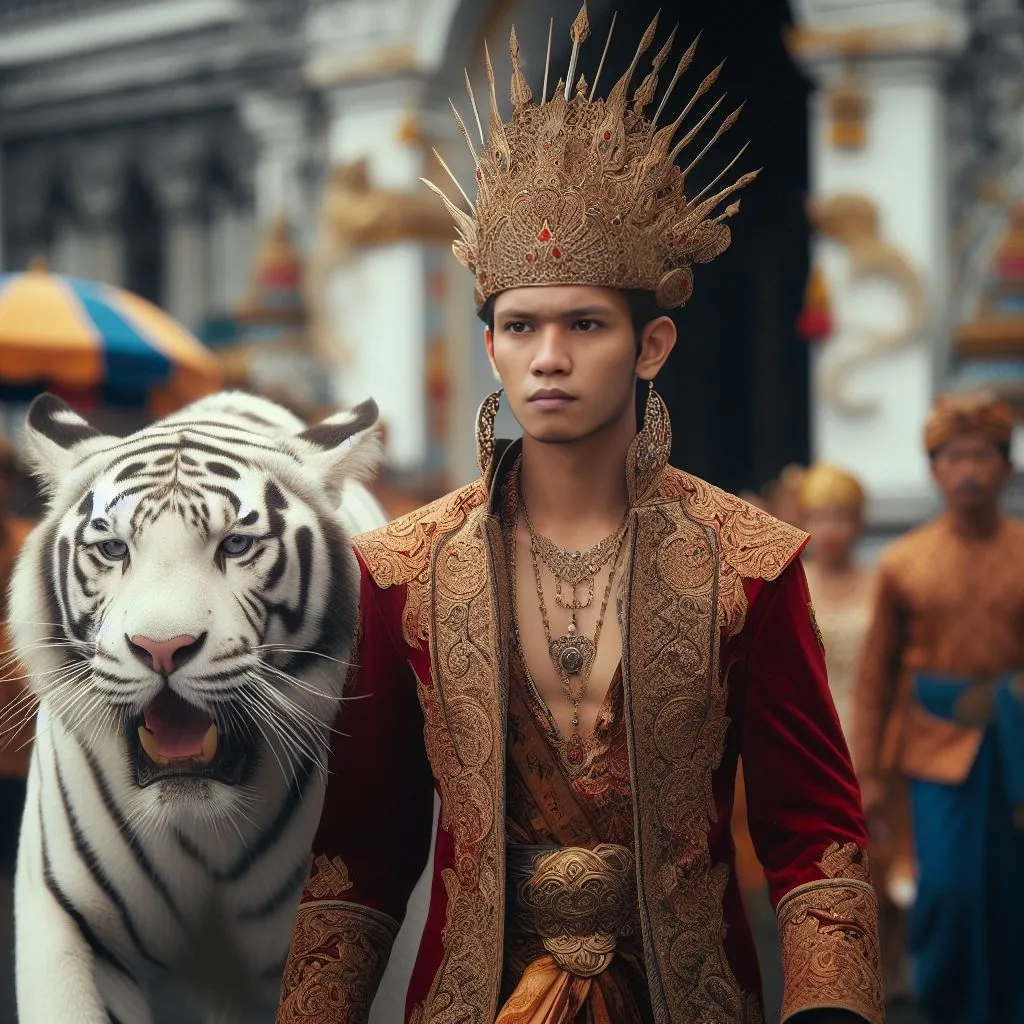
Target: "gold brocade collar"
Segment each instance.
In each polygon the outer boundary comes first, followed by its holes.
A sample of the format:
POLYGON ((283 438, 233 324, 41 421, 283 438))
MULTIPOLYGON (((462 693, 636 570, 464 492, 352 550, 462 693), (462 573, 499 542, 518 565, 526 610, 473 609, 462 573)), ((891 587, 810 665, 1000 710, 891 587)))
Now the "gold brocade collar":
MULTIPOLYGON (((652 388, 646 403, 643 426, 630 445, 627 456, 627 490, 630 507, 642 505, 652 497, 669 460, 672 442, 671 425, 667 408, 662 398, 652 388)), ((497 439, 493 441, 486 464, 482 468, 482 478, 488 490, 488 509, 491 514, 500 518, 502 514, 504 487, 508 474, 516 464, 522 453, 522 440, 497 439)))

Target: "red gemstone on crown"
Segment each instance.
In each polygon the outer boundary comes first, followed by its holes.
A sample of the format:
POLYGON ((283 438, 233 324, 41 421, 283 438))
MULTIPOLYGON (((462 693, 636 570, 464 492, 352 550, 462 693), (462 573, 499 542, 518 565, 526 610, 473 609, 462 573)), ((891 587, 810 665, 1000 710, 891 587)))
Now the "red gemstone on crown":
POLYGON ((476 171, 476 177, 477 181, 482 180, 483 174, 482 175, 482 170, 478 168, 476 171))
POLYGON ((609 141, 612 137, 612 133, 611 132, 606 130, 603 134, 603 138, 605 141, 609 141))
POLYGON ((551 239, 552 235, 547 226, 544 226, 538 234, 537 238, 540 242, 545 243, 551 239))
POLYGON ((551 146, 551 142, 546 140, 543 144, 543 149, 545 150, 549 150, 551 146))
POLYGON ((554 246, 551 251, 552 257, 556 259, 560 258, 562 254, 560 248, 556 246, 554 246))
POLYGON ((531 264, 535 261, 536 257, 534 253, 529 252, 525 254, 525 258, 526 262, 531 264))

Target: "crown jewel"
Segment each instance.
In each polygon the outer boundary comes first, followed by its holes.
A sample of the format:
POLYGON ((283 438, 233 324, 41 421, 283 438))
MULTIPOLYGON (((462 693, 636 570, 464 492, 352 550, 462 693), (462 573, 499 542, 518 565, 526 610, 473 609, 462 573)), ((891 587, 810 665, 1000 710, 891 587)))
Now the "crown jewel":
POLYGON ((645 113, 654 102, 659 78, 675 40, 674 28, 629 102, 628 89, 642 57, 655 41, 658 17, 647 28, 629 67, 603 100, 595 97, 615 18, 591 87, 582 73, 575 79, 581 47, 591 33, 585 3, 571 29, 572 48, 568 72, 549 97, 550 31, 542 94, 536 103, 526 79, 515 30, 510 34, 512 117, 505 123, 499 114, 492 62, 485 43, 484 63, 490 95, 487 138, 467 73, 466 87, 481 144, 478 150, 454 103, 451 109, 476 165, 477 196, 474 204, 438 153, 438 159, 468 205, 469 213, 454 204, 433 182, 426 182, 442 199, 454 219, 458 237, 452 248, 458 260, 476 274, 478 305, 502 291, 527 285, 580 284, 652 291, 663 309, 683 306, 693 291, 693 264, 710 262, 729 247, 731 236, 725 221, 739 210, 738 200, 715 213, 725 200, 757 177, 755 170, 722 187, 718 186, 747 148, 745 144, 727 166, 690 197, 686 195, 687 179, 715 143, 738 119, 742 106, 724 118, 705 145, 681 168, 675 162, 717 113, 725 95, 683 132, 683 122, 718 79, 722 63, 706 76, 675 121, 662 126, 658 122, 678 81, 694 59, 699 36, 682 55, 653 117, 645 113))

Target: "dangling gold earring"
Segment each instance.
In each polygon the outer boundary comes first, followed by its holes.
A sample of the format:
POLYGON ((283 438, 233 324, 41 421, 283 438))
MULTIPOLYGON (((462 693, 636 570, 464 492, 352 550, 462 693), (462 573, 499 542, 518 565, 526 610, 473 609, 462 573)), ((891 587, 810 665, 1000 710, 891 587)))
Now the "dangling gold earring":
POLYGON ((671 425, 667 408, 662 398, 654 389, 653 381, 649 381, 649 388, 645 405, 643 425, 634 442, 635 459, 641 464, 637 467, 647 472, 658 470, 666 464, 671 453, 672 437, 671 425))
POLYGON ((479 408, 476 419, 476 440, 477 462, 481 476, 486 477, 494 456, 495 442, 495 421, 499 410, 500 398, 504 390, 500 388, 484 399, 479 408))

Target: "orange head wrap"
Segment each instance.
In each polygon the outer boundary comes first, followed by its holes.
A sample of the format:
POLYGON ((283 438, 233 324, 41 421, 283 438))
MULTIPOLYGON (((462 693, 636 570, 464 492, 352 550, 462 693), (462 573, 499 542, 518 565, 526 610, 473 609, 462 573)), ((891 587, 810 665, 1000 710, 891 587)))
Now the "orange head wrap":
POLYGON ((945 394, 938 397, 927 419, 925 430, 925 444, 929 455, 934 456, 941 447, 956 437, 974 434, 982 437, 1003 450, 1009 450, 1014 423, 1014 414, 1007 404, 988 392, 967 394, 945 394))

